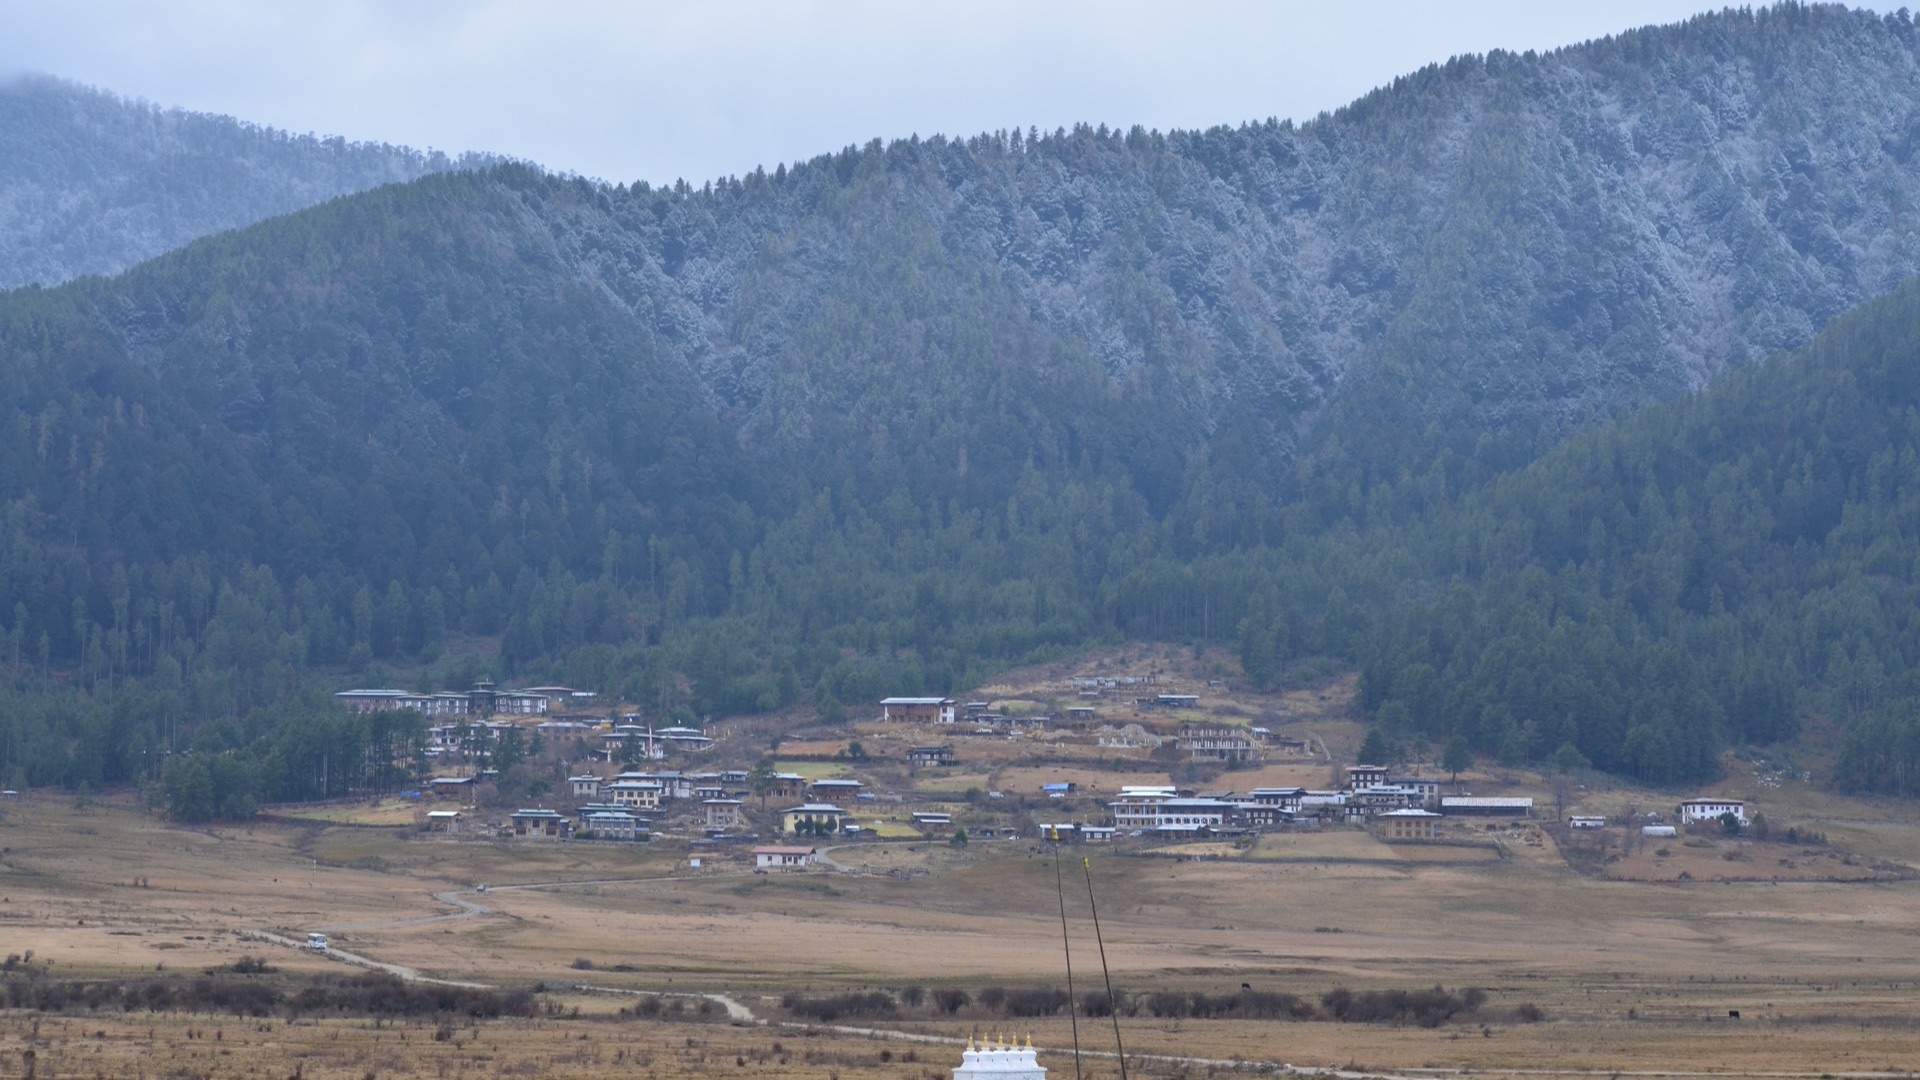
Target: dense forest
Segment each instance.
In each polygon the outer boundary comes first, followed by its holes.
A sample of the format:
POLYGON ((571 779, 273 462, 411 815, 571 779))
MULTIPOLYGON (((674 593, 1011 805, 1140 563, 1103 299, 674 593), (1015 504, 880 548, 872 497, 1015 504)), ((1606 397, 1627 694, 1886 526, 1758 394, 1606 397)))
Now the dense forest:
POLYGON ((1920 239, 1905 208, 1920 194, 1920 68, 1909 18, 1788 6, 1717 15, 1539 56, 1494 53, 1427 69, 1319 121, 1166 134, 1091 129, 878 144, 697 189, 606 186, 516 165, 424 176, 204 240, 108 279, 0 297, 0 781, 101 786, 168 776, 170 789, 277 800, 376 786, 416 734, 330 714, 324 694, 348 682, 460 685, 481 673, 588 685, 682 719, 963 687, 1006 665, 1122 637, 1233 644, 1256 681, 1312 656, 1353 662, 1381 730, 1519 760, 1569 756, 1658 783, 1710 776, 1725 745, 1791 737, 1810 714, 1841 724, 1847 784, 1912 794, 1920 778, 1912 704, 1916 360, 1920 239), (1849 305, 1892 290, 1817 337, 1849 305))

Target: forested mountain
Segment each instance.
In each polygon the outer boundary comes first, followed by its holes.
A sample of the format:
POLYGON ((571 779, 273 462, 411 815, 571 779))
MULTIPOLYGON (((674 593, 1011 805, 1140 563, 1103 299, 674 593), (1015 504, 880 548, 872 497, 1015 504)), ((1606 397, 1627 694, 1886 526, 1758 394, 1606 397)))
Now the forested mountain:
POLYGON ((385 145, 295 135, 218 116, 157 107, 44 76, 0 77, 0 289, 61 282, 81 275, 114 273, 203 236, 317 204, 333 197, 456 167, 445 155, 385 145))
MULTIPOLYGON (((1597 764, 1662 781, 1704 776, 1725 740, 1777 738, 1856 670, 1909 656, 1905 623, 1888 607, 1835 657, 1809 605, 1856 562, 1845 525, 1888 508, 1852 471, 1903 448, 1907 385, 1889 377, 1853 413, 1777 415, 1778 433, 1691 426, 1725 394, 1758 394, 1803 368, 1862 379, 1900 354, 1839 344, 1526 464, 1567 434, 1805 342, 1833 315, 1920 270, 1912 207, 1920 190, 1920 42, 1909 18, 1789 6, 1711 16, 1552 53, 1465 58, 1423 71, 1318 121, 1167 134, 1080 129, 878 144, 697 189, 614 188, 512 165, 388 186, 199 242, 113 278, 0 296, 0 620, 15 691, 0 707, 0 774, 31 782, 118 782, 150 774, 166 749, 241 750, 260 763, 261 795, 312 796, 323 724, 283 722, 317 689, 428 664, 420 681, 452 683, 483 670, 575 682, 693 716, 956 687, 1006 663, 1117 636, 1238 642, 1256 679, 1297 657, 1333 654, 1362 664, 1369 702, 1386 725, 1526 759, 1572 746, 1597 764), (1622 440, 1613 473, 1579 471, 1605 439, 1622 440), (1752 456, 1803 445, 1804 470, 1752 456)), ((1910 340, 1906 301, 1861 316, 1892 342, 1910 340)), ((1812 383, 1764 400, 1782 409, 1826 400, 1812 383)), ((1899 545, 1885 514, 1868 535, 1899 545)), ((338 739, 386 739, 336 722, 338 739)))

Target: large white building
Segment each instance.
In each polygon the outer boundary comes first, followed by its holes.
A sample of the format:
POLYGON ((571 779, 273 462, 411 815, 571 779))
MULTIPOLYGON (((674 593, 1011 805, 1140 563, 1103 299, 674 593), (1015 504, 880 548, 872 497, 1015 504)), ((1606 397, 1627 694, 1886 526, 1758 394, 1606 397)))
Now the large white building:
POLYGON ((1740 823, 1745 824, 1747 820, 1744 801, 1740 800, 1720 798, 1697 798, 1683 801, 1678 807, 1682 822, 1688 824, 1717 820, 1726 814, 1732 814, 1740 823))

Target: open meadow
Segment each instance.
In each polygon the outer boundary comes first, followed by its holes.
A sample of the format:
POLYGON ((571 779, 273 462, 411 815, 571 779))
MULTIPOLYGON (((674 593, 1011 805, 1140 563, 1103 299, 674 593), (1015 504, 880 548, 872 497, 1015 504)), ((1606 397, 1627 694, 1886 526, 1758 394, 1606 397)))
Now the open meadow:
MULTIPOLYGON (((0 869, 0 952, 33 955, 6 979, 107 980, 190 975, 262 956, 286 979, 343 972, 346 963, 276 944, 325 930, 338 950, 405 974, 506 987, 543 986, 540 1015, 466 1022, 436 1041, 437 1024, 410 1020, 8 1012, 0 1024, 0 1075, 22 1075, 31 1049, 41 1076, 122 1075, 151 1047, 200 1076, 257 1075, 260 1061, 306 1076, 587 1075, 615 1064, 646 1063, 652 1076, 944 1076, 955 1048, 759 1025, 802 1022, 787 995, 967 990, 975 1006, 838 1022, 948 1038, 989 1031, 1032 1032, 1059 1074, 1070 1039, 1064 1014, 1019 1018, 978 1008, 983 990, 1064 985, 1055 860, 1035 841, 873 843, 825 848, 834 865, 788 875, 758 874, 727 858, 695 871, 670 841, 633 845, 432 838, 410 827, 274 822, 196 830, 165 825, 126 803, 29 796, 6 805, 0 869), (741 1015, 618 1017, 634 991, 724 995, 741 1015)), ((1528 848, 1517 825, 1498 844, 1392 845, 1356 830, 1266 836, 1251 847, 1223 844, 1075 848, 1063 866, 1078 990, 1099 978, 1085 887, 1075 855, 1088 855, 1115 989, 1137 1005, 1121 1022, 1130 1050, 1188 1057, 1409 1071, 1422 1068, 1701 1071, 1731 1075, 1893 1071, 1920 1063, 1919 885, 1908 876, 1856 883, 1824 880, 1647 882, 1576 871, 1548 838, 1528 848), (1248 990, 1318 1001, 1328 992, 1482 987, 1485 1007, 1437 1025, 1155 1014, 1145 1003, 1155 993, 1230 995, 1248 990)), ((1912 823, 1852 805, 1886 841, 1883 856, 1913 859, 1912 823)), ((1201 1065, 1142 1064, 1132 1075, 1205 1075, 1201 1065)), ((1111 1031, 1082 1020, 1082 1043, 1095 1048, 1111 1031)))

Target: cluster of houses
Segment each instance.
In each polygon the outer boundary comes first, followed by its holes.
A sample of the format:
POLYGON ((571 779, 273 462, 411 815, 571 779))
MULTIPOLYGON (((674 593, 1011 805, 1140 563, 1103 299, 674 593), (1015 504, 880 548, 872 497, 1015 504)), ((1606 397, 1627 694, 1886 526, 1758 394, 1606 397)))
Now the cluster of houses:
POLYGON ((1418 778, 1393 778, 1387 766, 1357 765, 1347 770, 1346 785, 1340 790, 1318 790, 1295 787, 1264 787, 1245 793, 1198 794, 1169 785, 1125 786, 1108 806, 1113 830, 1081 825, 1042 826, 1063 838, 1098 841, 1112 838, 1112 830, 1163 835, 1186 835, 1253 830, 1305 823, 1373 824, 1388 839, 1433 839, 1438 821, 1449 815, 1528 817, 1534 810, 1531 797, 1441 796, 1438 781, 1418 778))
POLYGON ((543 715, 592 705, 597 696, 594 692, 559 686, 544 686, 519 689, 503 689, 488 681, 479 681, 468 691, 421 692, 392 689, 351 689, 334 693, 335 702, 351 711, 365 713, 412 710, 429 717, 442 716, 543 715))
MULTIPOLYGON (((688 772, 660 770, 622 772, 608 779, 588 773, 569 777, 567 783, 576 804, 571 814, 543 807, 519 809, 509 816, 508 836, 528 838, 646 840, 654 834, 656 824, 679 803, 690 805, 707 837, 723 839, 747 826, 746 799, 753 792, 748 771, 688 772)), ((811 780, 794 773, 776 773, 762 796, 796 804, 777 811, 780 831, 801 836, 860 832, 850 813, 838 804, 868 799, 859 780, 842 777, 811 780)), ((430 811, 427 816, 430 831, 461 832, 463 818, 460 811, 430 811)), ((471 778, 443 778, 432 785, 436 794, 461 793, 475 781, 471 778)))

